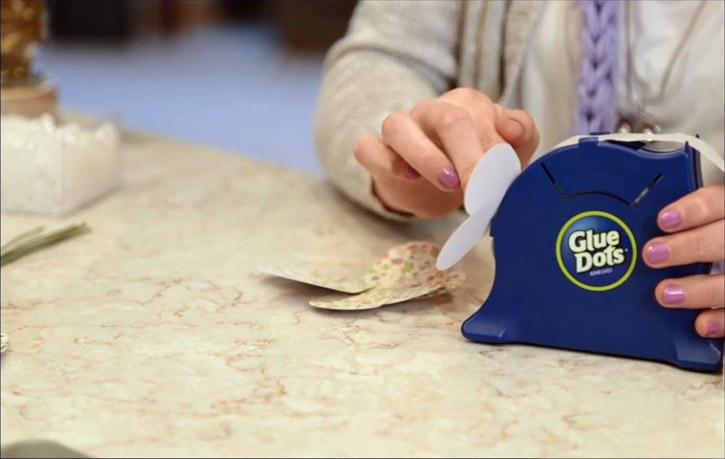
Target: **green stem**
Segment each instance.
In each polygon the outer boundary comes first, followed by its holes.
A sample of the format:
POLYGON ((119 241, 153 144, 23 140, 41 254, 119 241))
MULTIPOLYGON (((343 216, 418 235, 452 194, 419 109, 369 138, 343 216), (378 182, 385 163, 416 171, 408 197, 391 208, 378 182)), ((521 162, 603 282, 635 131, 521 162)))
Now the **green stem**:
POLYGON ((3 255, 10 250, 13 246, 17 246, 21 242, 29 238, 38 234, 43 231, 43 226, 39 226, 32 229, 13 238, 4 244, 0 249, 0 256, 3 255))
POLYGON ((26 232, 23 243, 16 242, 14 248, 8 248, 9 243, 4 246, 0 258, 0 266, 3 266, 42 249, 83 234, 89 231, 89 227, 84 223, 76 225, 72 225, 68 227, 60 229, 44 235, 38 235, 29 239, 26 232))

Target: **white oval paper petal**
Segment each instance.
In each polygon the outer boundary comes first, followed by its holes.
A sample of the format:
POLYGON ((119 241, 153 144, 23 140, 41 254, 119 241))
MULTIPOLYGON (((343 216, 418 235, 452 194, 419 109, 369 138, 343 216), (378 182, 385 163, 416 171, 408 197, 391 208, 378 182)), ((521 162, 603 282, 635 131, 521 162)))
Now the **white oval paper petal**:
POLYGON ((436 263, 436 268, 440 270, 448 269, 460 261, 470 250, 474 248, 486 232, 488 226, 498 207, 498 203, 492 202, 488 202, 480 209, 475 213, 466 219, 454 232, 446 242, 438 256, 436 263))
POLYGON ((437 259, 436 268, 440 270, 447 269, 459 262, 478 242, 484 235, 509 187, 520 173, 521 167, 517 154, 509 144, 502 143, 492 147, 481 159, 474 170, 465 191, 464 205, 470 216, 453 233, 443 247, 437 259))
POLYGON ((508 187, 521 171, 521 165, 518 156, 512 146, 506 143, 501 143, 490 148, 477 164, 468 182, 464 198, 464 208, 469 215, 476 213, 486 202, 493 201, 500 203, 508 187))

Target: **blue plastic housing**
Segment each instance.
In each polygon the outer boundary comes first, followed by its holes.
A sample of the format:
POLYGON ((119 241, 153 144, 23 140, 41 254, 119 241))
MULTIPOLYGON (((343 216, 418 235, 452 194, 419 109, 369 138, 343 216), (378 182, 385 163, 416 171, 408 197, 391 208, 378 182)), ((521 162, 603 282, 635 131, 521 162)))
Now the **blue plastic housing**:
POLYGON ((657 224, 657 216, 662 207, 701 187, 699 153, 688 145, 675 151, 663 152, 650 151, 643 143, 617 143, 586 136, 576 144, 554 150, 527 167, 509 188, 491 225, 496 269, 492 291, 480 309, 462 324, 462 333, 467 339, 487 343, 521 343, 667 362, 686 369, 701 371, 718 371, 722 366, 723 340, 701 338, 694 330, 694 321, 699 311, 661 307, 654 297, 655 286, 662 280, 709 272, 710 264, 702 263, 663 269, 651 269, 642 260, 642 246, 652 238, 663 234, 657 224))

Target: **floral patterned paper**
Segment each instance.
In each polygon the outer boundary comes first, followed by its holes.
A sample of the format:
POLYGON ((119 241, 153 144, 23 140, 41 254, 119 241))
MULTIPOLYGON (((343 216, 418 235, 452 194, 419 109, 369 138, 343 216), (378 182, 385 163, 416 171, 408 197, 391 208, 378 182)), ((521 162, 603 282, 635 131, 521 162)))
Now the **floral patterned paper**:
POLYGON ((456 268, 451 268, 446 271, 446 284, 442 287, 429 293, 422 296, 418 299, 426 299, 445 294, 449 293, 461 286, 465 282, 466 278, 465 274, 460 270, 456 268))
POLYGON ((450 292, 465 283, 465 274, 460 270, 453 268, 443 271, 436 270, 435 262, 441 247, 430 242, 416 241, 395 246, 384 253, 361 279, 346 279, 324 273, 330 268, 323 269, 300 266, 293 268, 266 266, 260 268, 266 273, 344 293, 355 294, 348 297, 336 296, 310 300, 309 304, 317 308, 341 310, 366 310, 414 299, 430 298, 450 292))
POLYGON ((435 261, 440 249, 432 243, 424 242, 412 242, 396 246, 387 251, 380 260, 376 262, 365 277, 371 285, 382 286, 390 286, 414 284, 440 272, 435 267, 435 261))
POLYGON ((431 282, 405 286, 393 287, 377 287, 357 295, 344 298, 325 298, 308 301, 311 306, 324 309, 341 310, 361 310, 372 309, 387 305, 394 304, 417 298, 436 290, 440 289, 440 283, 431 282))

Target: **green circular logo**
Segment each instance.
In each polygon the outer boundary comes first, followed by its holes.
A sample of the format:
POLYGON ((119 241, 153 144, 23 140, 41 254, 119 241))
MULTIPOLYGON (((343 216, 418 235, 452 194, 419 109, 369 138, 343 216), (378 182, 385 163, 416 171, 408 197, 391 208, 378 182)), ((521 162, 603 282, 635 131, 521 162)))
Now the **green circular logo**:
POLYGON ((559 266, 565 276, 573 283, 582 288, 593 291, 604 291, 613 289, 624 283, 634 270, 638 258, 636 241, 631 231, 622 220, 611 214, 599 211, 588 211, 577 215, 568 220, 559 233, 556 243, 556 255, 559 266))

